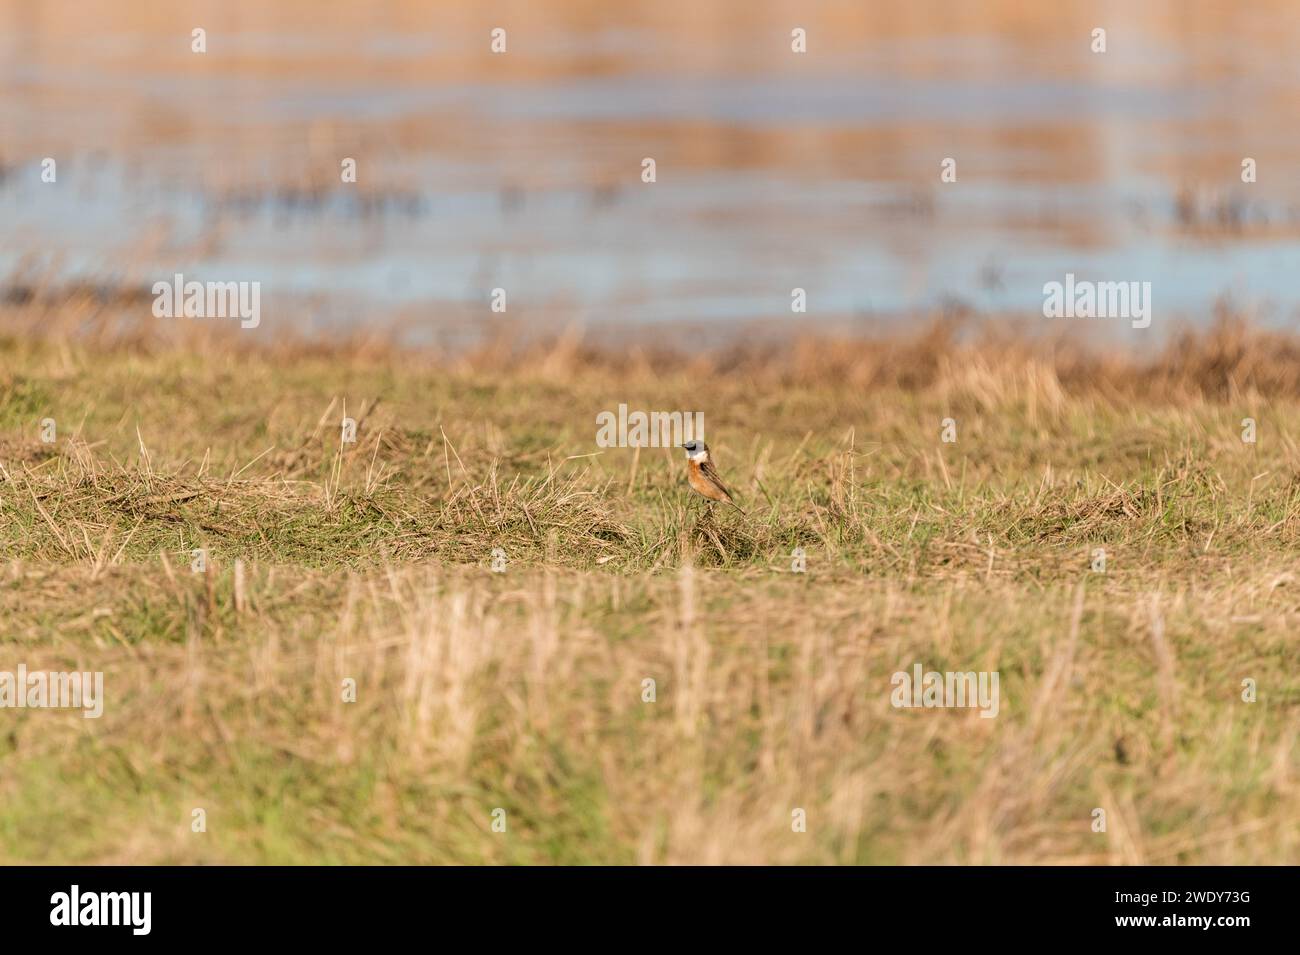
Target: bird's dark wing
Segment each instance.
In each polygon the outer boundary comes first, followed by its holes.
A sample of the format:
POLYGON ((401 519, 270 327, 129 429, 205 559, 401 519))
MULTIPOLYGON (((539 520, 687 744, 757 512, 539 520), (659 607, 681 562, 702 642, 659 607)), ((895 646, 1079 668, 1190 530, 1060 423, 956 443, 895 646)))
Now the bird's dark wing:
POLYGON ((704 475, 716 485, 726 496, 729 501, 733 498, 729 490, 721 479, 717 470, 711 460, 706 459, 701 465, 701 469, 704 475))

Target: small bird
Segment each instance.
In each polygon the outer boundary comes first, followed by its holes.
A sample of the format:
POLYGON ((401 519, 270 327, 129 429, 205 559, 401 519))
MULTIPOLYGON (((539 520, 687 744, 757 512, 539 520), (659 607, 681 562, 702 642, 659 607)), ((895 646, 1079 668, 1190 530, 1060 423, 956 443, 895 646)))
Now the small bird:
POLYGON ((688 480, 691 488, 704 497, 712 501, 723 501, 734 507, 744 515, 745 511, 736 504, 731 494, 722 481, 711 459, 708 446, 701 440, 686 441, 682 446, 688 456, 688 480))

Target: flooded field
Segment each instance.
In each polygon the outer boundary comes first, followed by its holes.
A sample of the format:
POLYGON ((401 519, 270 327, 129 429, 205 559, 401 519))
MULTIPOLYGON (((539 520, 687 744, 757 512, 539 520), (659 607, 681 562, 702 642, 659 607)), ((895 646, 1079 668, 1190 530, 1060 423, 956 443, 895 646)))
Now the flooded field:
MULTIPOLYGON (((1300 580, 1300 282, 1300 0, 746 0, 365 0, 0 0, 0 813, 0 865, 480 865, 1283 866, 1300 862, 1300 580)), ((227 902, 202 883, 49 870, 63 888, 158 886, 159 937, 184 925, 333 932, 432 919, 384 880, 373 904, 332 874, 303 906, 277 871, 253 891, 242 869, 227 902)), ((838 910, 912 930, 921 919, 1082 931, 1138 912, 1089 884, 983 880, 987 905, 916 876, 890 896, 856 890, 858 905, 783 896, 760 911, 800 932, 838 910)), ((546 913, 595 910, 664 932, 681 904, 623 891, 601 871, 612 902, 567 883, 546 913)), ((436 890, 435 921, 496 914, 533 929, 518 900, 451 872, 436 890)), ((1204 896, 1250 891, 1235 873, 1159 879, 1128 868, 1112 878, 1204 896)), ((5 927, 45 929, 43 874, 18 873, 5 927)))
POLYGON ((1205 322, 1222 296, 1266 324, 1290 324, 1300 300, 1300 129, 1291 121, 1300 92, 1300 8, 1292 3, 1147 2, 1134 4, 972 2, 852 3, 519 3, 95 2, 0 0, 0 280, 20 290, 81 282, 144 288, 173 276, 263 283, 268 325, 278 321, 378 322, 399 314, 421 320, 487 314, 493 289, 504 289, 514 319, 624 325, 670 321, 726 323, 761 319, 871 324, 950 307, 1042 317, 1043 285, 1071 274, 1093 281, 1151 282, 1155 332, 1180 320, 1205 322), (790 315, 793 288, 806 290, 807 313, 790 315), (340 181, 343 159, 356 159, 357 182, 340 181), (791 51, 793 29, 806 30, 807 53, 791 51), (206 30, 206 53, 191 51, 193 29, 206 30), (505 29, 505 53, 492 53, 492 29, 505 29), (956 182, 940 181, 943 159, 954 158, 956 182), (57 182, 41 181, 46 157, 56 160, 57 182), (1242 182, 1245 158, 1255 160, 1257 182, 1242 182), (1106 30, 1106 52, 1093 52, 1095 28, 1106 30), (655 182, 642 181, 644 158, 655 159, 655 182))

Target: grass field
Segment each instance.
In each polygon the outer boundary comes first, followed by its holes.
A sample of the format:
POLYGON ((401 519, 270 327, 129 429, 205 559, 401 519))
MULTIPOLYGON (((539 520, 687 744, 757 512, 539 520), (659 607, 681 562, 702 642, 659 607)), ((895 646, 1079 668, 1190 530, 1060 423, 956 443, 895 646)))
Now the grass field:
POLYGON ((809 341, 682 354, 659 348, 596 349, 569 338, 512 349, 501 338, 457 357, 370 342, 250 344, 237 330, 72 330, 26 308, 9 308, 0 328, 0 667, 105 672, 105 712, 97 721, 70 710, 0 709, 0 862, 185 863, 1295 863, 1300 860, 1300 566, 1300 341, 1223 325, 1147 358, 995 335, 961 337, 942 324, 882 341, 809 341), (708 442, 749 515, 707 511, 688 496, 681 450, 597 448, 595 415, 618 407, 704 411, 708 442), (1000 713, 891 707, 891 675, 919 663, 930 669, 999 672, 1000 713), (355 444, 339 441, 344 414, 359 422, 355 444), (806 550, 806 573, 791 572, 794 547, 806 550), (190 570, 195 548, 207 551, 206 572, 190 570), (942 419, 954 419, 956 442, 941 441, 942 419), (491 571, 492 548, 506 552, 505 572, 491 571))

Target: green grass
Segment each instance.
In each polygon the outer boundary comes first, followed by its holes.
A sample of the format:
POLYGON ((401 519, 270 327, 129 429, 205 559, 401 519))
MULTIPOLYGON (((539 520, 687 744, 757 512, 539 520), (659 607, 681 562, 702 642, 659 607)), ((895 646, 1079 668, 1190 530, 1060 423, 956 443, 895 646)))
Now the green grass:
POLYGON ((674 363, 588 354, 519 361, 344 348, 149 347, 12 338, 0 350, 0 668, 104 670, 108 702, 99 721, 61 710, 0 710, 0 861, 199 863, 1293 863, 1300 860, 1300 669, 1296 665, 1300 399, 1277 378, 1244 376, 1226 391, 1203 370, 1080 373, 1024 354, 942 342, 837 369, 843 349, 829 347, 816 370, 721 355, 674 363), (703 410, 718 465, 750 513, 712 512, 688 495, 680 450, 597 448, 595 415, 618 407, 703 410), (1002 712, 893 709, 890 675, 919 662, 934 670, 997 670, 1002 712), (344 409, 361 422, 355 445, 338 441, 344 409), (1258 418, 1259 441, 1241 442, 1240 418, 1258 418), (942 418, 957 419, 957 443, 940 442, 942 418), (40 442, 44 417, 57 420, 57 443, 40 442), (807 550, 807 573, 790 572, 794 547, 807 550), (192 549, 207 550, 207 572, 190 572, 192 549), (1258 702, 1241 701, 1242 679, 1257 681, 1258 702), (490 571, 492 548, 506 550, 506 572, 490 571), (807 811, 807 833, 791 832, 793 809, 807 811), (1107 810, 1107 832, 1091 831, 1093 809, 1107 810), (191 832, 193 809, 207 812, 207 832, 191 832), (343 680, 357 680, 357 702, 342 702, 343 680), (1089 570, 1096 548, 1106 549, 1106 573, 1089 570), (491 830, 495 808, 505 809, 506 832, 491 830))

